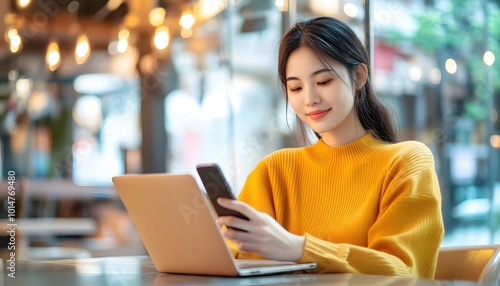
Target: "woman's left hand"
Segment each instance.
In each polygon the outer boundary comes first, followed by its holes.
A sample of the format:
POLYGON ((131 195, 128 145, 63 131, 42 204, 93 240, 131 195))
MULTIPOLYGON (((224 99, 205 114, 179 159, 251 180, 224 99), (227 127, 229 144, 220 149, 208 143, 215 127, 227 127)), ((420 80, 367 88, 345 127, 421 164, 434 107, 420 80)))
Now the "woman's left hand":
POLYGON ((249 221, 232 216, 222 216, 218 218, 218 224, 225 225, 229 228, 223 230, 224 237, 236 243, 240 251, 244 251, 255 252, 269 259, 288 261, 297 261, 302 257, 305 237, 293 234, 284 229, 277 221, 267 214, 256 210, 244 202, 219 197, 218 202, 223 207, 237 211, 249 218, 249 221), (244 230, 240 231, 232 228, 244 230))

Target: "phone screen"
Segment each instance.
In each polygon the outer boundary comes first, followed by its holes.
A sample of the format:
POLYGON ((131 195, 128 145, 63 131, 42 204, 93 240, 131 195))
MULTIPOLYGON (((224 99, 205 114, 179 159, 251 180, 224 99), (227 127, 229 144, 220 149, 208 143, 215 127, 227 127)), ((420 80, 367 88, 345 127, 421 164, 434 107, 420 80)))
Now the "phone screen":
POLYGON ((233 216, 248 220, 248 218, 242 214, 238 212, 225 208, 221 206, 217 203, 217 198, 222 197, 226 198, 235 199, 230 187, 221 170, 219 166, 213 162, 209 164, 201 164, 196 166, 197 171, 199 175, 214 208, 219 216, 233 216))

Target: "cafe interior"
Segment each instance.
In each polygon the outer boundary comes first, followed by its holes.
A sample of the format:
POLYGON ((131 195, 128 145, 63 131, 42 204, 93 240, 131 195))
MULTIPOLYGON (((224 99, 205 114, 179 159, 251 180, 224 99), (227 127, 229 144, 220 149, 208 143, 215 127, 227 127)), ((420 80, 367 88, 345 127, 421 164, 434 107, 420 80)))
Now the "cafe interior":
POLYGON ((6 0, 0 2, 0 94, 0 212, 1 228, 0 252, 5 260, 9 236, 5 234, 9 218, 16 218, 18 259, 34 261, 140 255, 148 255, 110 179, 117 175, 151 173, 196 173, 195 165, 207 162, 217 162, 225 171, 236 194, 240 190, 247 176, 260 159, 280 148, 304 146, 294 117, 289 114, 277 77, 277 49, 280 36, 297 21, 320 16, 333 16, 349 24, 369 50, 372 68, 371 76, 376 93, 393 111, 402 140, 417 140, 427 145, 433 153, 440 183, 445 234, 442 247, 500 244, 500 60, 500 1, 495 0, 169 0, 6 0), (8 200, 15 195, 15 203, 8 200))

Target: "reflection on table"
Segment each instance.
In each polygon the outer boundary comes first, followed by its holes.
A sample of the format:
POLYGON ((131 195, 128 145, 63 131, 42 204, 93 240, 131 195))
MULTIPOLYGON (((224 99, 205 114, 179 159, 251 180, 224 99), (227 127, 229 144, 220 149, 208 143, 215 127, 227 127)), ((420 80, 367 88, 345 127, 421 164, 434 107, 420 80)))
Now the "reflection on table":
POLYGON ((264 276, 239 278, 231 277, 220 277, 189 275, 180 275, 161 273, 157 272, 148 256, 117 256, 109 257, 61 260, 40 262, 31 261, 17 261, 15 267, 15 278, 8 277, 10 271, 6 260, 2 261, 3 272, 0 272, 0 284, 9 285, 35 285, 39 286, 50 285, 89 285, 93 286, 104 285, 224 285, 236 286, 241 285, 392 285, 396 286, 414 285, 418 286, 447 285, 463 286, 468 285, 479 285, 471 282, 450 282, 408 278, 404 277, 366 275, 360 274, 283 274, 264 276))

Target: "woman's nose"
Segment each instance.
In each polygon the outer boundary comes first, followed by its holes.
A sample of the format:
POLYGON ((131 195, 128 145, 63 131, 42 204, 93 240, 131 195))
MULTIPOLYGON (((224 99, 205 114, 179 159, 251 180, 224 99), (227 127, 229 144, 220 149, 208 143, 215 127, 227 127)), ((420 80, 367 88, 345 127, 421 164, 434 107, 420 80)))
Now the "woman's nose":
POLYGON ((317 104, 321 102, 321 98, 317 92, 318 91, 314 88, 306 88, 305 93, 305 103, 307 106, 311 106, 317 104))

